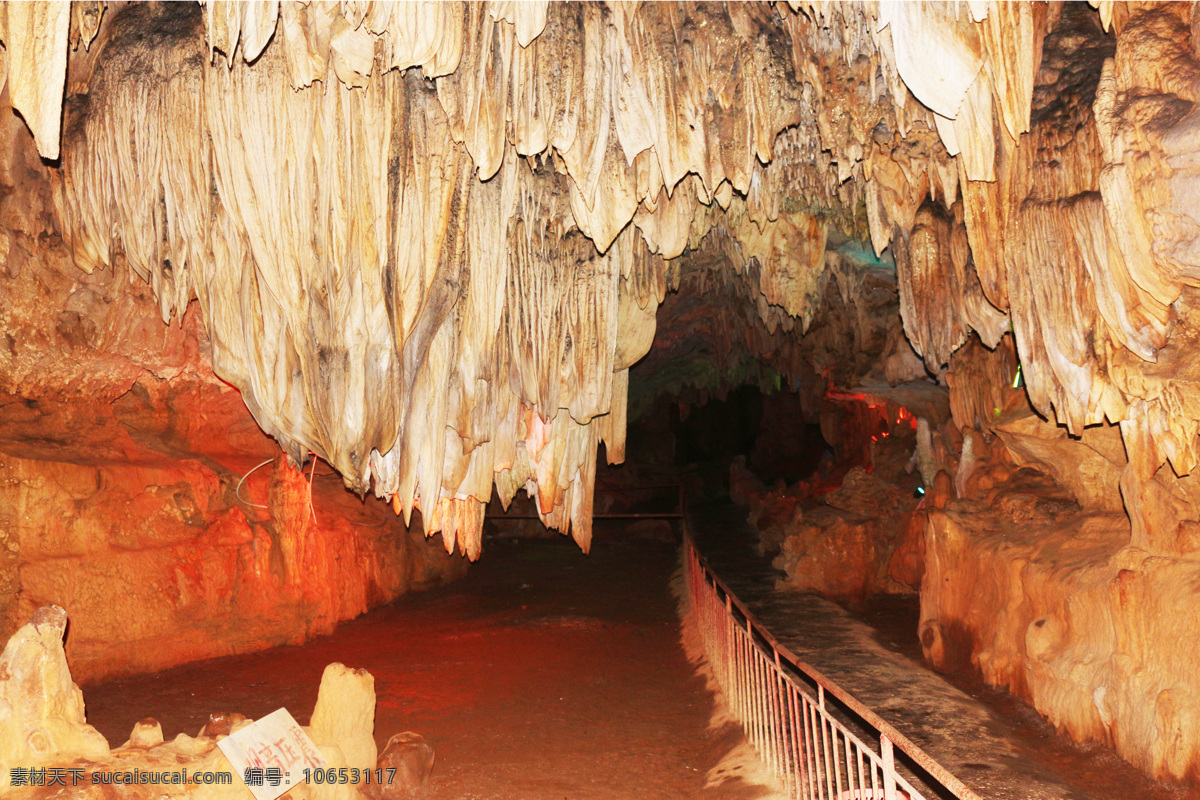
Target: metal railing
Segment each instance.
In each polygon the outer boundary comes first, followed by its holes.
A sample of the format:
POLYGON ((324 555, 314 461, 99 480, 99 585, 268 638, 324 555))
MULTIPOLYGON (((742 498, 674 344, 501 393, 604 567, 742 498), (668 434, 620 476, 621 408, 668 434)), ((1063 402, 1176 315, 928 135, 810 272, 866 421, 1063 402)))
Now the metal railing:
POLYGON ((779 643, 711 570, 685 530, 684 541, 688 594, 711 669, 732 713, 767 766, 781 782, 789 797, 809 800, 932 800, 933 796, 920 793, 898 768, 896 748, 906 755, 930 778, 923 782, 961 800, 980 800, 978 795, 887 722, 779 643), (862 722, 859 733, 868 738, 878 737, 878 749, 866 743, 841 720, 851 718, 843 710, 847 709, 862 722), (830 695, 841 703, 841 710, 826 702, 830 695), (815 694, 805 683, 815 686, 815 694))

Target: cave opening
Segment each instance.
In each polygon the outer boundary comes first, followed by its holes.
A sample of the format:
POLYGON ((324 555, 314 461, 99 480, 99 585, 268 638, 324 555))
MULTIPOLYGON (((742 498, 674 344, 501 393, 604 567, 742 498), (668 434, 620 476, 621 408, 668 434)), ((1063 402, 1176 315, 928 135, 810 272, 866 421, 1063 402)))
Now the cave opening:
POLYGON ((761 388, 753 383, 729 388, 722 396, 708 396, 704 393, 690 393, 690 397, 661 396, 655 400, 646 416, 630 420, 626 465, 670 465, 681 471, 703 473, 718 482, 711 489, 727 491, 729 467, 738 456, 765 482, 780 480, 791 483, 810 476, 821 464, 823 456, 832 467, 835 455, 822 436, 820 423, 806 421, 798 393, 761 388))
POLYGON ((105 794, 178 800, 352 800, 554 798, 1176 798, 1200 796, 1200 614, 1200 393, 1196 190, 1200 4, 1152 2, 682 3, 414 2, 72 2, 0 2, 0 319, 0 699, 0 800, 105 794))

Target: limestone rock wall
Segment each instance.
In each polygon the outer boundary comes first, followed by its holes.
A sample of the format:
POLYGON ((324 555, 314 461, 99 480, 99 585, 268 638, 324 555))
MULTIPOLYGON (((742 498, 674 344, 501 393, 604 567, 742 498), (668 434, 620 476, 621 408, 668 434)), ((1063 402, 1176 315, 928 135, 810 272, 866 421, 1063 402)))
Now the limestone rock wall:
POLYGON ((466 562, 425 537, 418 518, 409 528, 383 503, 349 494, 327 464, 300 472, 254 422, 239 392, 213 375, 206 333, 197 313, 187 312, 178 326, 163 326, 151 288, 119 261, 113 269, 84 274, 75 267, 53 220, 48 171, 30 146, 22 146, 17 118, 5 119, 12 146, 0 161, 0 244, 9 255, 0 274, 0 633, 11 633, 40 606, 57 603, 73 615, 67 650, 77 678, 88 682, 116 674, 148 671, 196 659, 301 641, 399 595, 464 573, 466 562))
POLYGON ((1129 461, 1116 426, 1092 425, 1076 437, 1033 412, 1017 378, 1015 350, 1008 337, 992 352, 974 341, 953 357, 947 377, 954 420, 963 430, 963 446, 947 448, 934 458, 944 487, 930 511, 925 536, 926 575, 921 588, 921 640, 928 661, 939 670, 976 669, 989 684, 1005 687, 1030 702, 1049 722, 1078 740, 1104 742, 1152 776, 1195 781, 1200 754, 1192 699, 1200 693, 1190 629, 1199 608, 1194 591, 1200 546, 1193 524, 1179 519, 1195 507, 1195 477, 1177 477, 1167 469, 1145 487, 1155 501, 1146 508, 1156 523, 1172 526, 1170 551, 1140 545, 1120 494, 1129 461))
POLYGON ((837 489, 821 497, 819 503, 805 503, 802 496, 789 520, 771 520, 760 533, 764 550, 776 543, 780 552, 773 563, 787 574, 779 583, 781 588, 812 593, 856 605, 876 594, 912 594, 922 585, 925 517, 911 491, 874 478, 859 466, 851 470, 837 489))
POLYGON ((926 576, 921 595, 921 636, 928 660, 940 669, 974 667, 992 685, 1005 687, 1025 698, 1055 726, 1080 741, 1102 741, 1149 774, 1164 778, 1195 780, 1198 774, 1198 689, 1195 665, 1200 654, 1194 629, 1197 605, 1193 588, 1200 577, 1200 561, 1192 557, 1156 557, 1128 545, 1129 521, 1120 513, 1082 513, 1070 503, 1055 505, 1048 493, 1017 482, 980 501, 931 512, 926 538, 926 576))
POLYGON ((371 509, 345 490, 330 472, 317 477, 310 508, 308 477, 281 457, 254 473, 236 496, 238 475, 191 461, 172 467, 77 464, 0 456, 0 502, 9 512, 3 525, 16 567, 2 630, 43 604, 54 603, 74 610, 67 651, 77 677, 84 681, 159 669, 192 660, 303 642, 406 592, 437 584, 465 572, 466 562, 425 537, 417 520, 409 529, 377 500, 371 509))

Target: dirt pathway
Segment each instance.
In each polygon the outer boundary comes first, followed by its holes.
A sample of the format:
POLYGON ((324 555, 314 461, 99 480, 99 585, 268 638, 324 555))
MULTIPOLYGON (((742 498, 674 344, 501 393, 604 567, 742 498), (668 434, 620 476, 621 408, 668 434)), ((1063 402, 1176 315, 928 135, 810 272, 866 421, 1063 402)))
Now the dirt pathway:
POLYGON ((679 642, 679 624, 668 585, 678 555, 674 545, 625 537, 618 528, 599 527, 591 556, 584 556, 566 539, 489 542, 483 560, 459 584, 406 598, 341 626, 335 633, 303 645, 197 663, 150 675, 84 688, 88 719, 115 745, 122 744, 138 718, 157 717, 169 739, 181 731, 195 735, 211 711, 230 710, 257 717, 284 705, 304 724, 313 707, 322 669, 333 660, 368 669, 375 676, 378 699, 375 737, 382 743, 393 733, 409 729, 425 736, 435 749, 438 760, 426 796, 449 800, 626 800, 630 798, 752 798, 761 793, 739 783, 704 791, 706 772, 741 739, 734 730, 709 731, 712 697, 687 661, 679 642))

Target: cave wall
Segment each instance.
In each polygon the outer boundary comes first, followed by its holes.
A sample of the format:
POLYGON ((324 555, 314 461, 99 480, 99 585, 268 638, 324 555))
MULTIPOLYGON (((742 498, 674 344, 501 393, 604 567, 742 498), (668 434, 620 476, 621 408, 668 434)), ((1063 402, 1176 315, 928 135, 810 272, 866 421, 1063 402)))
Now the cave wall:
POLYGON ((85 682, 125 673, 149 671, 191 660, 301 641, 409 591, 462 575, 466 563, 425 537, 418 518, 409 528, 384 503, 349 494, 329 468, 302 474, 254 422, 238 391, 213 375, 206 333, 196 312, 186 312, 175 326, 163 326, 152 289, 120 262, 110 270, 82 273, 74 266, 50 210, 51 179, 16 118, 5 118, 8 146, 0 167, 0 245, 8 254, 0 278, 0 607, 0 632, 10 634, 40 606, 55 603, 69 610, 72 620, 67 649, 75 676, 85 682), (241 477, 265 461, 240 487, 241 477))
POLYGON ((432 586, 464 573, 462 558, 447 555, 437 541, 427 541, 418 524, 406 529, 387 508, 364 514, 359 500, 338 487, 315 490, 310 521, 308 478, 282 459, 263 469, 255 487, 241 489, 243 496, 268 508, 253 509, 231 497, 238 476, 185 462, 173 467, 78 464, 6 457, 0 461, 5 540, 11 561, 4 630, 12 630, 38 607, 51 603, 73 610, 67 649, 76 678, 89 682, 116 675, 147 672, 198 659, 301 642, 412 590, 432 586))
POLYGON ((1054 726, 1077 740, 1105 743, 1150 775, 1194 781, 1199 777, 1196 748, 1200 715, 1195 667, 1200 655, 1195 628, 1197 606, 1195 588, 1200 582, 1200 559, 1155 557, 1127 546, 1130 526, 1124 514, 1083 509, 1048 486, 1030 486, 1027 480, 1005 482, 999 489, 931 511, 925 544, 926 577, 922 590, 920 637, 929 663, 941 670, 975 668, 989 684, 1006 688, 1029 701, 1054 726))
POLYGON ((1178 477, 1166 466, 1148 485, 1153 526, 1171 525, 1170 550, 1140 546, 1120 491, 1130 463, 1117 425, 1088 426, 1076 437, 1034 413, 1025 390, 1016 385, 1018 359, 1010 336, 992 352, 973 340, 953 356, 947 376, 953 418, 971 446, 945 452, 937 465, 945 477, 929 511, 925 540, 926 577, 921 587, 920 637, 928 662, 942 670, 976 669, 986 681, 1025 698, 1055 726, 1078 740, 1104 742, 1151 776, 1193 781, 1200 777, 1195 721, 1198 717, 1195 638, 1190 631, 1198 609, 1194 589, 1200 565, 1197 525, 1175 516, 1193 512, 1199 499, 1195 475, 1178 477))

